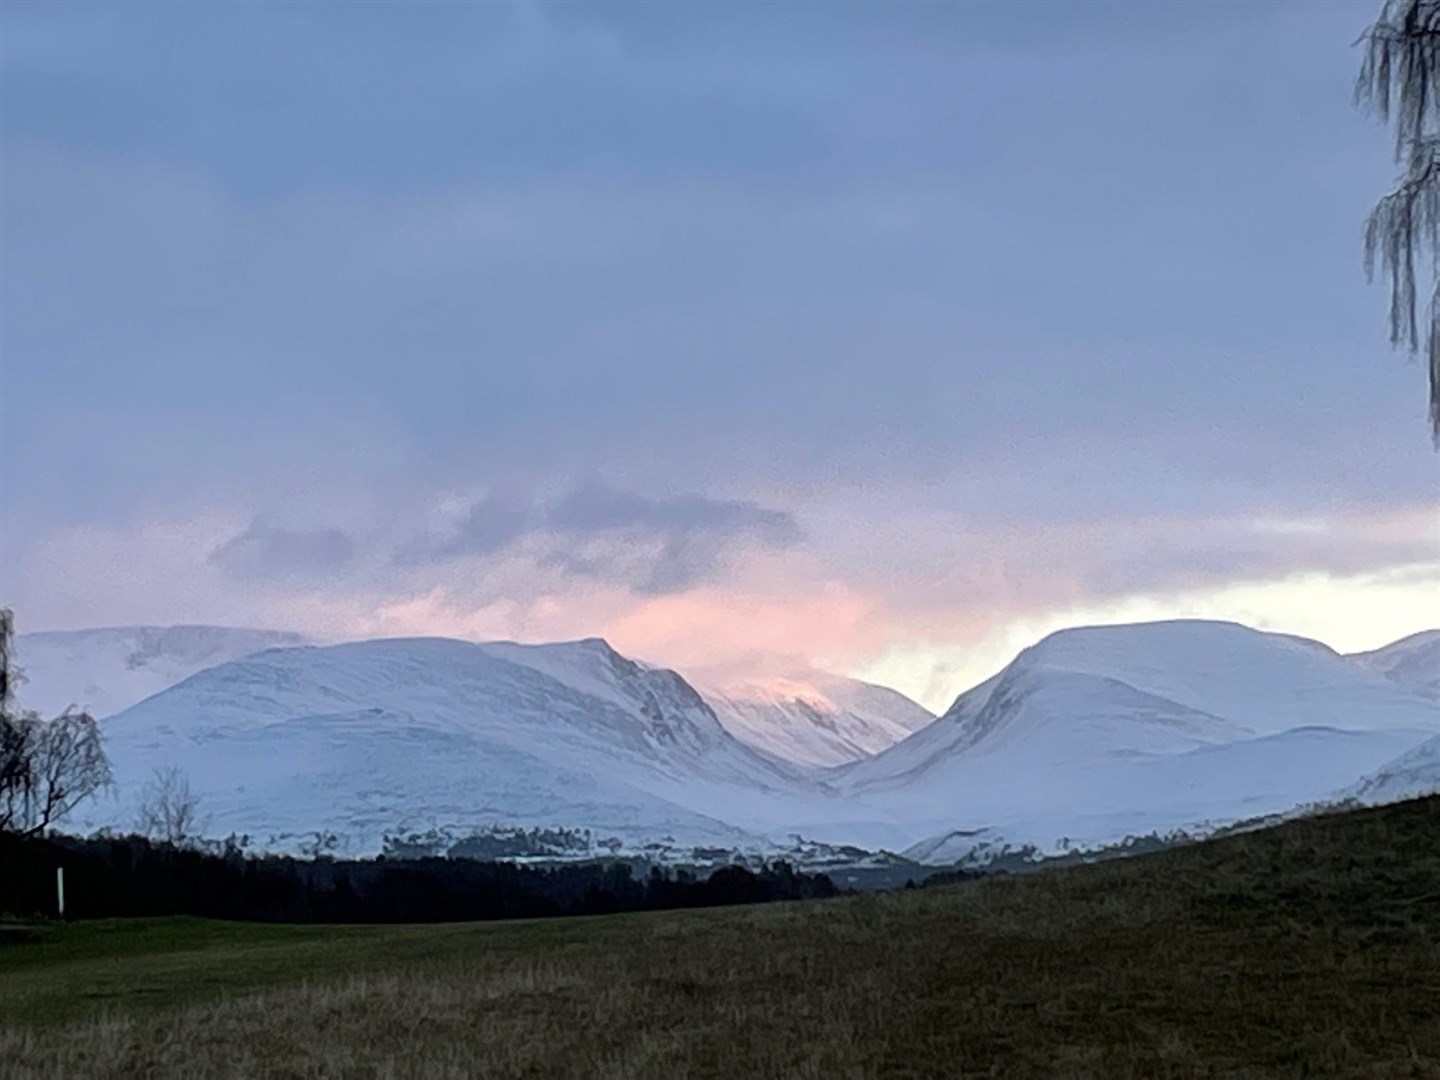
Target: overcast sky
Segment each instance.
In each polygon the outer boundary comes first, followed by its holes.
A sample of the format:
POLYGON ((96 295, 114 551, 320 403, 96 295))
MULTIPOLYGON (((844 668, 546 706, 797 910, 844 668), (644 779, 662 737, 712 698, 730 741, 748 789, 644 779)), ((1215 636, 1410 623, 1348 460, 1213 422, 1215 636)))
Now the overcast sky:
POLYGON ((329 637, 406 633, 545 639, 603 634, 628 653, 683 666, 784 654, 883 679, 939 706, 1043 631, 1066 623, 1203 614, 1307 633, 1343 648, 1368 647, 1440 620, 1440 507, 1421 368, 1385 348, 1383 287, 1367 287, 1359 261, 1362 216, 1393 175, 1387 134, 1351 106, 1356 40, 1375 3, 769 4, 33 4, 1 10, 3 583, 23 629, 178 621, 289 627, 329 637))

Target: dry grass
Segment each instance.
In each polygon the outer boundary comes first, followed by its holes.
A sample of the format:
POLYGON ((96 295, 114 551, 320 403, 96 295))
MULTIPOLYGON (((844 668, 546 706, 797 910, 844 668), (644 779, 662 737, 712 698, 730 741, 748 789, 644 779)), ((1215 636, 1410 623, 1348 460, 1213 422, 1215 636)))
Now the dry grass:
POLYGON ((1127 861, 954 887, 811 903, 524 923, 347 929, 244 926, 179 920, 71 926, 59 940, 0 950, 0 1076, 593 1076, 597 1077, 1270 1076, 1440 1077, 1440 799, 1310 821, 1127 861))

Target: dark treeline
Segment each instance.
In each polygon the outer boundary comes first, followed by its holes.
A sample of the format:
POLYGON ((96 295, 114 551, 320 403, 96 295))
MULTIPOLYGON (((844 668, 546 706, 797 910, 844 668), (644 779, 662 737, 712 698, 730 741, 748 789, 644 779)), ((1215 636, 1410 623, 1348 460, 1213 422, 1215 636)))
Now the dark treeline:
POLYGON ((0 832, 0 912, 18 916, 53 915, 56 909, 56 867, 64 867, 66 915, 71 918, 189 915, 227 919, 284 922, 379 923, 483 920, 710 906, 834 896, 839 891, 827 876, 802 874, 782 862, 755 872, 736 866, 722 867, 702 879, 683 871, 665 872, 656 867, 638 877, 628 862, 569 864, 545 867, 449 858, 338 860, 209 853, 157 843, 138 837, 85 839, 65 836, 27 837, 0 832))

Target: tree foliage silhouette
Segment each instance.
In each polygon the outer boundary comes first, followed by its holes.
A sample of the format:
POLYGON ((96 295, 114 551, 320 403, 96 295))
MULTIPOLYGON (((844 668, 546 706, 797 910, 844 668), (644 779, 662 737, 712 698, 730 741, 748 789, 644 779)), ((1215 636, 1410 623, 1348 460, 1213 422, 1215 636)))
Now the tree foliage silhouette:
POLYGON ((0 609, 0 830, 38 834, 68 814, 76 805, 111 783, 111 769, 102 745, 98 723, 87 713, 70 708, 53 720, 42 720, 35 712, 14 709, 14 693, 21 676, 14 664, 14 619, 9 609, 0 609))
POLYGON ((1429 375, 1429 416, 1434 444, 1440 449, 1440 127, 1440 0, 1386 0, 1377 19, 1359 39, 1365 53, 1356 85, 1356 100, 1394 130, 1396 160, 1404 169, 1395 188, 1378 202, 1367 219, 1365 230, 1365 266, 1372 279, 1378 265, 1390 285, 1389 331, 1392 344, 1426 356, 1429 375), (1423 330, 1417 297, 1426 286, 1431 294, 1423 330))

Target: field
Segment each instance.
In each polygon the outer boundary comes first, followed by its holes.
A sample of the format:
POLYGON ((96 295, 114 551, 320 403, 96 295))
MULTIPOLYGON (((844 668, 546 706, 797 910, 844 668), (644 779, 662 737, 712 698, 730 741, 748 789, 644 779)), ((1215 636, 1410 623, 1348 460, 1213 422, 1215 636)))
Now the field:
POLYGON ((953 886, 803 903, 510 923, 350 928, 248 925, 179 919, 96 922, 53 928, 36 940, 0 944, 0 1076, 594 1076, 598 1077, 1269 1076, 1440 1077, 1440 798, 1310 820, 1138 858, 953 886))

